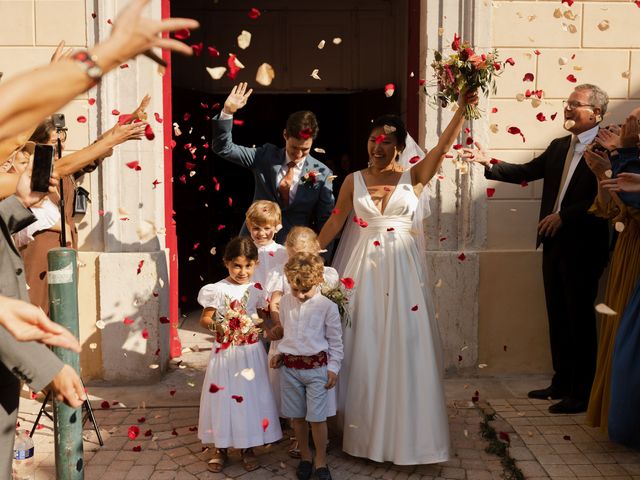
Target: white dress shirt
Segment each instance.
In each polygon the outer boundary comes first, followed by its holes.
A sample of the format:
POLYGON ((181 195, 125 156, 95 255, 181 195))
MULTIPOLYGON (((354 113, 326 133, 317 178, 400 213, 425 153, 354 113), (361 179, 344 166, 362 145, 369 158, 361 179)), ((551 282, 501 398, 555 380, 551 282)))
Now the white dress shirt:
MULTIPOLYGON (((293 202, 298 188, 302 172, 302 169, 307 156, 305 156, 297 162, 293 169, 293 175, 292 182, 289 193, 289 203, 293 202)), ((285 160, 276 177, 276 187, 278 187, 284 178, 288 170, 288 166, 287 165, 291 160, 285 149, 285 160)), ((219 120, 225 120, 232 119, 234 116, 221 111, 219 115, 219 120)))
POLYGON ((586 149, 594 140, 599 130, 599 124, 594 127, 577 135, 578 140, 575 145, 575 149, 564 184, 559 194, 557 202, 557 211, 560 211, 562 202, 572 177, 583 154, 586 149))
POLYGON ((282 282, 281 278, 284 265, 288 259, 288 254, 286 248, 273 240, 269 245, 258 247, 259 258, 259 262, 254 271, 252 281, 256 284, 260 283, 265 303, 271 298, 273 292, 281 289, 282 282))
POLYGON ((284 330, 284 336, 277 346, 277 352, 293 355, 312 356, 324 351, 328 353, 328 370, 338 374, 343 357, 342 326, 337 305, 317 291, 312 298, 302 302, 290 294, 285 295, 280 302, 280 320, 284 330))

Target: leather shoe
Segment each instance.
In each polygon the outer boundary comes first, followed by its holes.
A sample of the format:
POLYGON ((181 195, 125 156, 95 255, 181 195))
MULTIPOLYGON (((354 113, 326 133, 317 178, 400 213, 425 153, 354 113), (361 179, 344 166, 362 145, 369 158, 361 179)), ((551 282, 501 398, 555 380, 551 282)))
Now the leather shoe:
POLYGON ((550 386, 544 389, 534 390, 528 392, 528 397, 530 398, 546 400, 550 398, 555 400, 564 398, 566 396, 564 392, 552 386, 550 386))
POLYGON ((548 407, 549 413, 558 414, 575 414, 585 412, 587 409, 587 402, 580 400, 573 399, 569 398, 565 398, 559 402, 548 407))

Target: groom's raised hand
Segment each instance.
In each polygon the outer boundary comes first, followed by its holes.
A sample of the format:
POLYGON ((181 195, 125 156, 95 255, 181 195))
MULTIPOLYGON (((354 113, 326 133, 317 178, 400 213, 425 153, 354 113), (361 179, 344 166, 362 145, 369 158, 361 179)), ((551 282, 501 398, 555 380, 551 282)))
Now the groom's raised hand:
POLYGON ((234 86, 231 92, 227 98, 224 103, 223 112, 229 115, 233 115, 236 111, 244 107, 247 102, 249 97, 253 91, 252 89, 247 90, 248 83, 242 82, 235 86, 234 86))

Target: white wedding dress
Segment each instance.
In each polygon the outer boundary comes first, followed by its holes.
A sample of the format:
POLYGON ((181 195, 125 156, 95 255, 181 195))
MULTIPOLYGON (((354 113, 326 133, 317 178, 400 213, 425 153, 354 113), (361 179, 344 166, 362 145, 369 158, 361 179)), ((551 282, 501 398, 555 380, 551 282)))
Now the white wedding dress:
POLYGON ((343 337, 345 356, 339 377, 338 408, 342 411, 344 422, 343 450, 351 455, 368 458, 378 462, 389 461, 399 465, 424 464, 446 461, 449 457, 449 426, 443 387, 439 337, 431 304, 424 252, 421 246, 422 224, 414 221, 421 209, 428 208, 428 192, 426 206, 417 198, 411 184, 410 169, 403 173, 382 214, 372 200, 361 173, 354 173, 354 211, 368 226, 350 226, 358 231, 343 236, 334 264, 342 277, 352 277, 356 284, 350 303, 352 326, 345 328, 343 337))

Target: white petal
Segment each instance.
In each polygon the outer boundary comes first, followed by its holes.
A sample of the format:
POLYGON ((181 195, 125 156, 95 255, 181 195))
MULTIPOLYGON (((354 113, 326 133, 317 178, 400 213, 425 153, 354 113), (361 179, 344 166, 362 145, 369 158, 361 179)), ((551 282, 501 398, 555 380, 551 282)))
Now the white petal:
POLYGON ((223 76, 226 71, 226 67, 221 66, 219 67, 207 67, 206 69, 207 71, 214 80, 219 80, 223 76))

